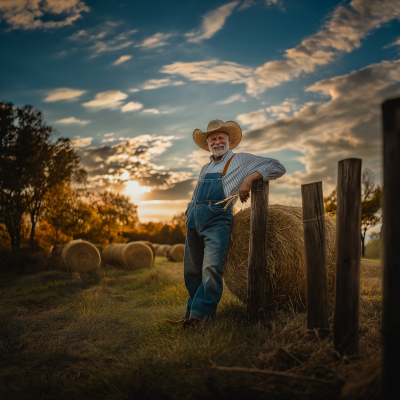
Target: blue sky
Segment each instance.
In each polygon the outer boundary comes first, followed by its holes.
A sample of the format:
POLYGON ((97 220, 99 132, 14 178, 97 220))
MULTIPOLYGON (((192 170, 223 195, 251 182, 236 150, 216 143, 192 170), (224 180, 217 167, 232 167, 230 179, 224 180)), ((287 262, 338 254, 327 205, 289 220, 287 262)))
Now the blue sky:
POLYGON ((1 72, 0 97, 19 105, 30 104, 43 111, 47 122, 62 136, 71 138, 80 153, 82 164, 89 172, 89 188, 94 191, 108 189, 131 195, 139 210, 140 220, 167 220, 178 211, 184 210, 193 190, 200 167, 207 162, 208 153, 198 148, 191 138, 194 128, 205 129, 211 119, 236 120, 242 127, 244 134, 239 150, 280 159, 287 169, 287 174, 271 186, 271 202, 301 205, 300 185, 322 179, 325 195, 335 188, 338 160, 350 157, 363 158, 363 167, 372 168, 379 182, 381 171, 381 146, 380 103, 385 99, 398 96, 400 92, 400 0, 307 1, 283 0, 193 1, 158 1, 0 0, 1 72))

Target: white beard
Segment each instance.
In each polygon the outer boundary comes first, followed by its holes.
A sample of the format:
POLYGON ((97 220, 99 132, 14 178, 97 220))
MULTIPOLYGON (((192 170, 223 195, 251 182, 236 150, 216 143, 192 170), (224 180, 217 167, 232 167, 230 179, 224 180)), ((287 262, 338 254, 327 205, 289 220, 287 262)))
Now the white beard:
POLYGON ((229 142, 228 140, 225 144, 225 145, 220 144, 212 146, 209 146, 210 151, 214 154, 215 157, 220 157, 227 153, 229 150, 229 142))

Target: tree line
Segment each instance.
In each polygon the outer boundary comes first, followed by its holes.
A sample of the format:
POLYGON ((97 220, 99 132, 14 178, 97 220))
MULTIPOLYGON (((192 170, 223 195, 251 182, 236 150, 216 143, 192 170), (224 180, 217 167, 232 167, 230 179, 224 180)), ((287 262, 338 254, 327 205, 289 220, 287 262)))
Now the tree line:
POLYGON ((155 240, 160 243, 183 243, 186 234, 183 214, 176 216, 171 222, 163 224, 157 223, 139 224, 137 205, 132 203, 129 197, 111 191, 91 192, 86 190, 87 171, 80 166, 80 159, 70 139, 66 138, 55 138, 55 131, 44 120, 42 112, 29 105, 17 108, 13 103, 4 101, 0 105, 0 250, 10 250, 18 254, 22 247, 28 247, 33 251, 36 247, 48 248, 53 245, 66 243, 74 239, 83 239, 98 244, 104 245, 132 240, 155 240))

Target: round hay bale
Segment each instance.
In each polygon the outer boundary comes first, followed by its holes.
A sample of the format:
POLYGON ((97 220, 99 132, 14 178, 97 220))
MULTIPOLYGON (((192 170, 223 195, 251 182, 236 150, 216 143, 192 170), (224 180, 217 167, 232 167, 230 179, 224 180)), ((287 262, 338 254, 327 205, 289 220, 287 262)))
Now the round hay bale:
POLYGON ((154 262, 156 255, 156 251, 153 244, 151 242, 147 241, 140 241, 140 243, 144 243, 145 244, 152 250, 153 258, 153 262, 154 262))
POLYGON ((176 244, 172 246, 169 252, 168 257, 170 261, 178 262, 182 262, 184 258, 184 255, 185 245, 181 244, 176 244))
POLYGON ((132 242, 125 244, 112 244, 106 247, 103 252, 103 259, 110 265, 129 270, 136 270, 150 267, 153 262, 153 253, 149 246, 140 242, 132 242))
POLYGON ((157 248, 156 255, 159 256, 163 256, 165 257, 167 252, 168 246, 166 245, 159 245, 158 250, 157 248))
POLYGON ((95 244, 93 244, 97 249, 98 250, 101 257, 102 257, 102 254, 104 249, 101 245, 95 244))
MULTIPOLYGON (((266 304, 278 304, 292 301, 301 305, 306 305, 304 237, 302 215, 302 208, 279 205, 271 205, 269 209, 268 222, 267 263, 267 278, 265 296, 266 304)), ((237 213, 233 219, 231 240, 223 269, 225 282, 229 290, 243 302, 247 302, 247 281, 250 226, 250 207, 237 213)), ((335 271, 335 249, 336 221, 327 214, 325 219, 326 231, 328 281, 328 292, 333 295, 335 271)))
POLYGON ((61 259, 63 264, 65 268, 72 271, 87 273, 95 272, 94 271, 99 268, 101 261, 100 253, 96 247, 90 243, 85 241, 80 240, 76 240, 69 243, 62 248, 61 255, 61 259))
POLYGON ((157 252, 158 249, 160 245, 158 244, 153 243, 153 246, 156 252, 157 252))
POLYGON ((53 245, 55 246, 51 246, 48 254, 48 258, 52 266, 57 269, 64 269, 64 266, 62 262, 61 255, 62 250, 64 246, 65 245, 53 245))

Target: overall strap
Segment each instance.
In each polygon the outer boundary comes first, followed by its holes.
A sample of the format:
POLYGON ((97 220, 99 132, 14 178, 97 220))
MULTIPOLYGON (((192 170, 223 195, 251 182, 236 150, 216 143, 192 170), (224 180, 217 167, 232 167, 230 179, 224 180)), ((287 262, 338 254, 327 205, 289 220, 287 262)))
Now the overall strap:
POLYGON ((221 179, 224 175, 225 176, 226 173, 231 162, 233 158, 236 154, 233 154, 231 158, 230 158, 226 164, 224 169, 220 176, 221 179))

